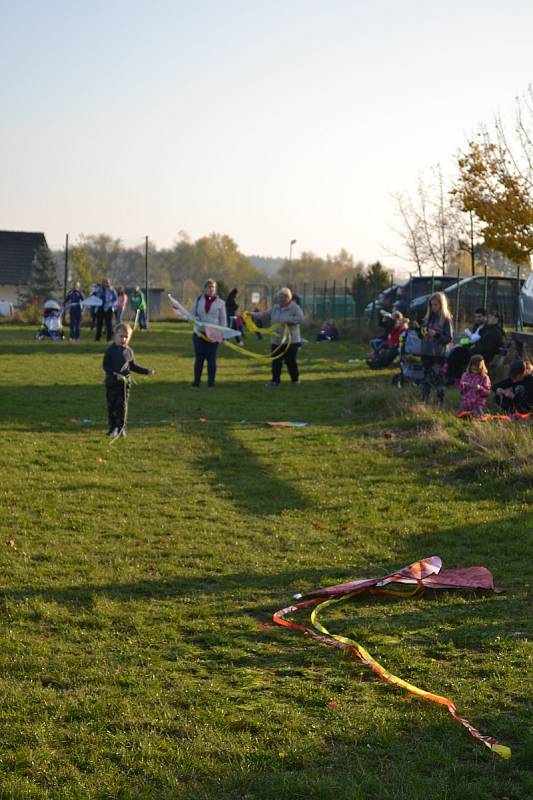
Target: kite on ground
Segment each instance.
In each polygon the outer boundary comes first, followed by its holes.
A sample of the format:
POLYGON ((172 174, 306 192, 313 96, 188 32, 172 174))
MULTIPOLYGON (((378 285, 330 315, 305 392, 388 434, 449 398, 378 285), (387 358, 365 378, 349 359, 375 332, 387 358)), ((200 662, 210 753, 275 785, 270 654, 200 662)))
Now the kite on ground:
POLYGON ((423 593, 426 588, 437 589, 480 589, 498 592, 503 591, 494 586, 492 574, 484 567, 471 567, 441 571, 442 561, 435 555, 414 563, 384 577, 359 580, 315 590, 302 595, 294 595, 294 599, 303 601, 282 609, 273 615, 273 619, 277 624, 300 631, 322 643, 351 652, 381 680, 399 687, 424 699, 446 706, 452 716, 466 728, 472 736, 484 743, 490 750, 503 758, 509 758, 512 754, 510 748, 499 743, 496 739, 482 734, 465 719, 459 715, 453 700, 421 689, 388 672, 375 660, 366 649, 352 639, 331 633, 317 620, 321 610, 333 604, 353 597, 367 591, 371 594, 398 597, 410 597, 423 593), (315 605, 310 618, 312 626, 299 624, 285 618, 289 615, 315 605), (396 584, 409 585, 415 587, 410 593, 400 589, 388 588, 396 584))
POLYGON ((464 419, 473 419, 485 422, 493 420, 506 421, 526 421, 531 417, 531 413, 524 413, 514 412, 507 414, 480 414, 470 411, 464 410, 466 411, 461 411, 456 414, 457 418, 464 419))

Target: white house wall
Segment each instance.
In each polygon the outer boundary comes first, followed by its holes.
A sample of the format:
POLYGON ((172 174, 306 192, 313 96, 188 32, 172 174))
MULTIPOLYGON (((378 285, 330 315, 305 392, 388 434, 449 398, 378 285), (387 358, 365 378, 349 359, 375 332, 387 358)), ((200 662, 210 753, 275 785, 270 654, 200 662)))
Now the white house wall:
POLYGON ((18 287, 13 284, 0 284, 0 301, 8 302, 14 305, 18 305, 18 287))

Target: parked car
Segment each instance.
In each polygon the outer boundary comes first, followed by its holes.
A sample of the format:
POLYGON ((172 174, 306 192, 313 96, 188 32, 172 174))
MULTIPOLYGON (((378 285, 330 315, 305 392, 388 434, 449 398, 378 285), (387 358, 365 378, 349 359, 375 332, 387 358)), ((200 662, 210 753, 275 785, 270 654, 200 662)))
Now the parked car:
POLYGON ((397 296, 397 290, 400 287, 396 284, 380 293, 377 298, 365 307, 364 312, 366 315, 377 314, 381 310, 392 312, 397 296))
POLYGON ((452 284, 456 282, 456 277, 445 275, 431 275, 427 276, 413 276, 405 283, 398 287, 396 298, 393 308, 402 312, 406 317, 412 317, 412 306, 415 300, 422 296, 426 298, 426 303, 429 295, 435 292, 442 291, 452 284))
POLYGON ((520 299, 522 318, 523 323, 529 326, 533 326, 533 270, 529 275, 521 289, 520 299))
MULTIPOLYGON (((523 281, 517 282, 517 278, 502 276, 487 276, 487 291, 485 297, 485 278, 482 274, 456 281, 444 290, 450 308, 455 317, 457 310, 457 302, 459 302, 459 318, 468 321, 473 320, 475 308, 482 307, 497 310, 502 316, 504 323, 513 325, 516 321, 518 314, 519 294, 523 281)), ((411 305, 412 316, 419 319, 423 317, 426 311, 429 294, 416 298, 411 305)))

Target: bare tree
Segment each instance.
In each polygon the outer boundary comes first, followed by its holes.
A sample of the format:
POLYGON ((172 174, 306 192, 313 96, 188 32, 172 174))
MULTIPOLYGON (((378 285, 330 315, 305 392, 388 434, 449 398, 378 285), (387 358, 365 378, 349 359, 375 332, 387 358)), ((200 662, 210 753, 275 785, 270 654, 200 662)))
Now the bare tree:
POLYGON ((486 144, 494 140, 502 152, 506 154, 510 166, 512 165, 513 171, 525 182, 529 189, 533 189, 533 87, 530 83, 527 90, 521 97, 516 98, 513 130, 510 131, 499 113, 494 119, 494 135, 492 136, 486 127, 481 127, 481 133, 486 144))
POLYGON ((419 213, 415 208, 412 199, 407 195, 398 192, 392 196, 396 206, 396 213, 400 223, 400 228, 392 228, 402 241, 404 253, 389 252, 393 255, 414 264, 420 276, 422 273, 422 269, 427 260, 427 254, 425 248, 425 239, 423 223, 419 213))
POLYGON ((422 274, 423 268, 440 270, 444 274, 449 267, 452 255, 458 249, 458 244, 465 227, 461 213, 450 188, 446 185, 441 166, 438 165, 431 170, 429 179, 425 180, 420 176, 414 200, 410 195, 400 193, 393 195, 396 205, 397 215, 401 223, 400 229, 396 231, 402 240, 406 255, 402 257, 416 265, 418 273, 422 274))

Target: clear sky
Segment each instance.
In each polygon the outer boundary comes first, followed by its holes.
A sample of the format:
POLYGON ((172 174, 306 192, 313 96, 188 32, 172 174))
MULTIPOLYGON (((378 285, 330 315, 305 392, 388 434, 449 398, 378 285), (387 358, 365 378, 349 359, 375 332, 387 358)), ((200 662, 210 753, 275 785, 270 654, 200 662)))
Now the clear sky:
POLYGON ((231 235, 244 253, 288 256, 290 239, 297 239, 293 255, 308 249, 322 256, 347 248, 358 260, 394 262, 385 250, 397 248, 391 192, 413 189, 419 175, 438 162, 451 173, 454 155, 480 122, 489 122, 497 111, 510 116, 515 99, 533 79, 533 1, 521 0, 450 0, 441 4, 421 0, 121 0, 0 0, 0 147, 0 229, 42 230, 53 245, 82 233, 107 233, 128 240, 148 234, 158 247, 170 245, 183 229, 193 238, 215 231, 231 235))

